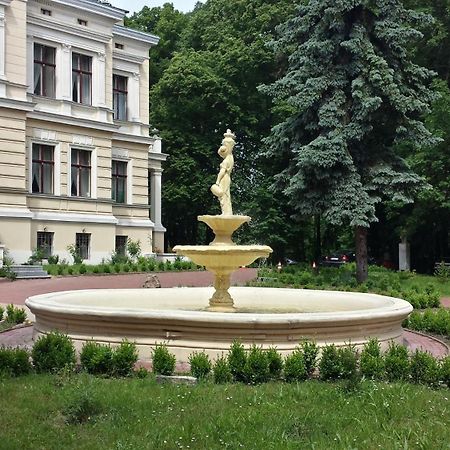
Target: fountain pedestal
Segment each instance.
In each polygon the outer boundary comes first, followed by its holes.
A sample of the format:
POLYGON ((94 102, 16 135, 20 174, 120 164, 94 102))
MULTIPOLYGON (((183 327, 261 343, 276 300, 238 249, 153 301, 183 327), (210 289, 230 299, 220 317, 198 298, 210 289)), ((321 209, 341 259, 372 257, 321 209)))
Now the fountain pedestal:
POLYGON ((223 312, 235 312, 234 302, 229 292, 231 274, 239 268, 250 264, 260 257, 268 257, 272 250, 269 246, 261 245, 236 245, 232 240, 232 234, 243 224, 251 220, 250 216, 230 215, 218 215, 214 216, 206 215, 198 216, 198 220, 207 224, 213 231, 215 235, 215 239, 207 246, 177 246, 173 249, 176 253, 187 257, 197 264, 203 266, 214 275, 214 285, 215 291, 209 302, 208 311, 223 312))

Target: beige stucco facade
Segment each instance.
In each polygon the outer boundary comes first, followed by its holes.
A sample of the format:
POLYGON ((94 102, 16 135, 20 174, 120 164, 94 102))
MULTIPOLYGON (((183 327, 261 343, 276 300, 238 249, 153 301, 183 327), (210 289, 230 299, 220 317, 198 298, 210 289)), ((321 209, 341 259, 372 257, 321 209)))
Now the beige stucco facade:
POLYGON ((89 249, 86 262, 95 263, 108 258, 115 249, 117 236, 139 240, 143 254, 149 254, 164 248, 164 228, 161 222, 161 165, 166 156, 161 151, 161 140, 149 132, 148 86, 149 78, 149 49, 159 41, 157 37, 125 28, 122 24, 124 11, 94 0, 61 0, 55 1, 25 0, 0 0, 0 241, 17 263, 25 262, 39 244, 38 235, 51 236, 51 253, 70 260, 67 246, 76 243, 79 235, 87 236, 89 249), (127 88, 120 92, 123 109, 119 118, 114 105, 118 87, 113 87, 113 75, 127 88), (74 55, 83 55, 90 67, 80 75, 74 69, 74 55), (48 50, 53 57, 51 65, 36 59, 36 48, 48 50), (43 82, 53 83, 51 94, 37 92, 43 82), (113 173, 113 163, 123 168, 122 179, 113 173), (113 189, 114 179, 120 180, 120 199, 113 189), (89 99, 76 101, 76 95, 83 96, 89 90, 89 99), (39 156, 43 148, 50 156, 39 156), (81 163, 81 154, 89 163, 81 163))

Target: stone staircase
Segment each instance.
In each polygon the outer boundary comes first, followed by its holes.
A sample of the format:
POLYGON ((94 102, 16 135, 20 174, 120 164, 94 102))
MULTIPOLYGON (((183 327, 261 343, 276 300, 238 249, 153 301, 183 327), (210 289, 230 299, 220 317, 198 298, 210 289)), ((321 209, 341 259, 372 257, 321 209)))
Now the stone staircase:
POLYGON ((41 265, 11 265, 11 271, 16 274, 16 279, 27 279, 48 278, 52 277, 45 271, 41 265))

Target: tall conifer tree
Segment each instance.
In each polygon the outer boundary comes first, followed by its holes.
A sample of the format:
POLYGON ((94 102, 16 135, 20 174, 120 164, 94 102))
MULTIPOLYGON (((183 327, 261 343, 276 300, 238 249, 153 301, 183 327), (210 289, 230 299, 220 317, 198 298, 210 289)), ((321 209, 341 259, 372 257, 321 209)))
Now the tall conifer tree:
POLYGON ((357 263, 357 278, 360 283, 367 278, 367 230, 376 219, 376 205, 386 197, 408 203, 421 185, 421 180, 394 151, 398 140, 409 140, 420 146, 430 145, 433 139, 421 120, 434 96, 429 86, 432 72, 413 63, 408 54, 408 45, 422 35, 413 27, 430 19, 429 16, 405 9, 401 0, 310 0, 299 6, 295 16, 279 27, 278 39, 272 43, 277 52, 288 55, 288 67, 284 76, 262 90, 272 96, 277 108, 285 111, 284 120, 274 127, 267 141, 268 155, 274 158, 283 158, 286 162, 284 170, 276 176, 276 185, 283 190, 299 213, 305 215, 321 214, 331 224, 348 224, 354 228, 357 263))

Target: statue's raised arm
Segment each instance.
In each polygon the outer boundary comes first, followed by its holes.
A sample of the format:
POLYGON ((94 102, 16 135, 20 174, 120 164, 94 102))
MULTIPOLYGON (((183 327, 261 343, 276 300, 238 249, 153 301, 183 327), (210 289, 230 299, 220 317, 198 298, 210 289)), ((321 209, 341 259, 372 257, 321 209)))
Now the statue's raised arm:
POLYGON ((223 159, 222 163, 220 165, 220 170, 215 184, 211 186, 211 192, 219 198, 222 214, 223 215, 233 215, 232 208, 230 191, 231 179, 231 174, 234 164, 234 159, 232 153, 235 143, 235 135, 228 129, 224 136, 221 147, 219 148, 218 153, 223 159))

